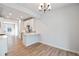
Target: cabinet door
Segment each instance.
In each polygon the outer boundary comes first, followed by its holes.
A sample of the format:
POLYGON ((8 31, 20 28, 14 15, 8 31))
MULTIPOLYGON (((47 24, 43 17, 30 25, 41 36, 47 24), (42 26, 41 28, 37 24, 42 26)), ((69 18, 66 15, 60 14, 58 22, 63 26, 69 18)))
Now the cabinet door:
POLYGON ((23 44, 26 45, 26 36, 24 34, 23 39, 23 44))
POLYGON ((7 51, 7 40, 5 39, 0 37, 0 56, 4 56, 7 51))
POLYGON ((26 43, 28 47, 30 45, 38 42, 38 35, 27 35, 26 38, 26 43))

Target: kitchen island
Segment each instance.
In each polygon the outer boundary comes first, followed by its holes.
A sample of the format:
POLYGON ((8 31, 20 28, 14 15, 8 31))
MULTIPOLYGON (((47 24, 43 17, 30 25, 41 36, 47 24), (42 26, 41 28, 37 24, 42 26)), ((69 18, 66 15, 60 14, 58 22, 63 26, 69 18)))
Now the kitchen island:
POLYGON ((40 34, 36 33, 23 33, 23 43, 26 47, 36 43, 40 41, 39 40, 40 34))

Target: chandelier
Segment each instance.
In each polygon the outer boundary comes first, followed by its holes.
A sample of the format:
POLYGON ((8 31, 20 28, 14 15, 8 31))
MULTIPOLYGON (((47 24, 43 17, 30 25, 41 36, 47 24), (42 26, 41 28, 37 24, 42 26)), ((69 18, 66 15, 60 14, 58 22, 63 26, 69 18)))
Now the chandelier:
POLYGON ((50 11, 51 9, 51 5, 47 3, 44 3, 40 4, 38 9, 40 10, 38 11, 43 11, 45 14, 46 11, 50 11))

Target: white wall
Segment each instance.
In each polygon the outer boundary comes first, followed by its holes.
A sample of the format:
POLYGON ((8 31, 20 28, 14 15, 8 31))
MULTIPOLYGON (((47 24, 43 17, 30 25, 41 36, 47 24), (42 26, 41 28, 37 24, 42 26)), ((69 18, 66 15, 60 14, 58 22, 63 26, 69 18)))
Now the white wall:
POLYGON ((54 12, 51 13, 42 15, 41 19, 39 19, 35 21, 36 29, 39 33, 40 32, 42 40, 41 38, 41 42, 49 44, 56 47, 67 49, 75 51, 79 51, 79 5, 74 5, 72 6, 65 7, 58 9, 52 11, 54 12))

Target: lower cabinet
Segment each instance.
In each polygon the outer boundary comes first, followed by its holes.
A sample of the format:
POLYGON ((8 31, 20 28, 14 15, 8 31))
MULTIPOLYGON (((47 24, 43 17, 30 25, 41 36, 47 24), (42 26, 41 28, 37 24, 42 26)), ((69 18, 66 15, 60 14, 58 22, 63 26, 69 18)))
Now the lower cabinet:
POLYGON ((29 46, 40 41, 39 40, 40 35, 38 34, 26 34, 24 35, 23 36, 23 42, 25 46, 29 46))
POLYGON ((5 56, 5 55, 7 52, 7 38, 3 36, 0 36, 0 56, 5 56))

